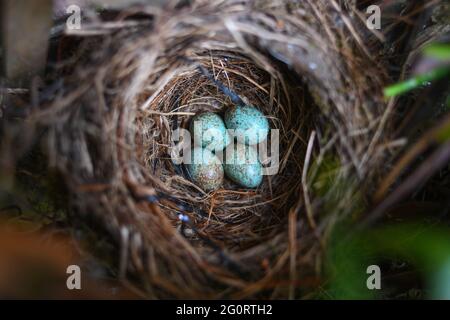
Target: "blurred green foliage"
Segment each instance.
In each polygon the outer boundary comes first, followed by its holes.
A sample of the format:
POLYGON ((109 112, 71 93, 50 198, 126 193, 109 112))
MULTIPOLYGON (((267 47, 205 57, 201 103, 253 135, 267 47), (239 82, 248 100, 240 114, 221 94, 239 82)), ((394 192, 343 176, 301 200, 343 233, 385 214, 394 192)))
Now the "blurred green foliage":
POLYGON ((444 61, 450 61, 450 44, 442 44, 436 43, 430 45, 424 49, 424 54, 429 57, 439 60, 444 61))
MULTIPOLYGON (((366 281, 371 274, 367 274, 367 267, 388 259, 398 260, 403 259, 411 263, 421 274, 425 280, 427 298, 442 299, 450 299, 450 229, 421 224, 401 224, 367 230, 353 231, 347 227, 338 227, 330 240, 330 245, 327 256, 327 273, 331 280, 327 294, 336 299, 369 299, 380 298, 383 291, 383 287, 379 290, 371 290, 367 288, 366 281)), ((383 280, 383 269, 380 276, 383 280)))

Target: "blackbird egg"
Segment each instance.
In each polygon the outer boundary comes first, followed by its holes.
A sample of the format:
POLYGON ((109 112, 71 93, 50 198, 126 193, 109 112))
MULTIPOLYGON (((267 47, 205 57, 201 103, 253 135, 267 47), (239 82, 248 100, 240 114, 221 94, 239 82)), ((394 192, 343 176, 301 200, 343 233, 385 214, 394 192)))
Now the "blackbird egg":
POLYGON ((224 172, 222 163, 219 158, 210 151, 210 150, 199 147, 192 148, 191 157, 191 163, 187 164, 187 168, 192 179, 201 189, 207 192, 213 191, 218 189, 222 185, 224 176, 224 172))
POLYGON ((257 188, 261 183, 263 178, 262 173, 262 166, 259 161, 257 152, 254 147, 238 143, 237 144, 228 146, 226 153, 226 159, 224 167, 225 172, 228 178, 243 187, 248 188, 257 188))
POLYGON ((269 122, 262 112, 252 106, 246 105, 244 106, 234 106, 228 109, 225 114, 225 124, 227 128, 235 130, 235 135, 238 141, 238 142, 249 145, 254 145, 266 140, 269 130, 269 122))
POLYGON ((210 112, 206 112, 194 116, 191 123, 190 130, 192 136, 193 136, 195 144, 202 147, 210 150, 215 151, 223 150, 231 141, 224 123, 221 117, 214 113, 210 112))

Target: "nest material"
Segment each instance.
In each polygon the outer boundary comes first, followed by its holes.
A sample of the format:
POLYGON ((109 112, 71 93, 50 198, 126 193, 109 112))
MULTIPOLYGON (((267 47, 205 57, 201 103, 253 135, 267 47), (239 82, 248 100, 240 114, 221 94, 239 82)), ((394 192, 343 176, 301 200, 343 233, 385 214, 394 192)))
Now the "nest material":
POLYGON ((106 230, 118 247, 117 253, 120 276, 129 278, 151 298, 177 297, 200 298, 299 297, 298 280, 316 274, 321 267, 321 250, 326 244, 326 233, 335 216, 349 214, 364 198, 357 189, 371 189, 371 178, 388 151, 382 146, 389 124, 389 117, 382 99, 384 67, 372 57, 368 45, 371 34, 359 34, 347 9, 332 1, 304 1, 299 4, 279 5, 272 1, 269 6, 251 1, 238 3, 213 1, 154 15, 153 28, 127 28, 101 37, 89 62, 78 65, 67 80, 64 94, 49 106, 41 109, 33 118, 48 126, 48 148, 51 162, 64 176, 69 189, 72 211, 79 220, 86 223, 92 218, 106 230), (280 130, 280 169, 277 175, 264 178, 263 186, 255 190, 240 189, 228 181, 216 192, 205 194, 170 160, 170 142, 172 129, 187 128, 193 114, 207 110, 221 113, 233 103, 212 82, 182 57, 198 62, 247 102, 259 108, 269 118, 271 126, 280 130), (336 165, 333 175, 320 180, 315 179, 325 159, 331 159, 336 165))

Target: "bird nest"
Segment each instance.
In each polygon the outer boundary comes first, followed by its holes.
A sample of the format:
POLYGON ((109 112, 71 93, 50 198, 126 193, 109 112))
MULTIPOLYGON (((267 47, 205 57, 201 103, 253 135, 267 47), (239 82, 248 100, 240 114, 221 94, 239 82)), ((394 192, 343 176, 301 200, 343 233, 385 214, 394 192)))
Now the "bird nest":
POLYGON ((87 61, 79 61, 66 77, 63 89, 55 100, 33 113, 31 118, 47 128, 48 151, 50 162, 63 176, 68 189, 71 217, 80 223, 96 226, 99 236, 113 244, 119 276, 130 281, 149 297, 219 298, 294 297, 299 295, 299 289, 315 284, 315 277, 321 270, 322 249, 327 245, 327 233, 337 216, 345 216, 364 203, 364 191, 370 190, 373 174, 386 156, 386 151, 381 148, 389 121, 382 117, 383 66, 371 59, 368 46, 371 35, 356 32, 345 8, 320 1, 276 5, 272 3, 212 1, 150 14, 151 24, 124 26, 111 32, 110 24, 88 45, 92 53, 87 61), (192 116, 205 110, 221 114, 234 103, 216 83, 235 93, 245 102, 261 110, 268 119, 271 129, 279 129, 279 166, 276 174, 265 176, 260 187, 253 189, 242 188, 226 180, 220 189, 207 193, 192 182, 183 166, 174 164, 171 158, 172 134, 177 128, 188 128, 192 116))

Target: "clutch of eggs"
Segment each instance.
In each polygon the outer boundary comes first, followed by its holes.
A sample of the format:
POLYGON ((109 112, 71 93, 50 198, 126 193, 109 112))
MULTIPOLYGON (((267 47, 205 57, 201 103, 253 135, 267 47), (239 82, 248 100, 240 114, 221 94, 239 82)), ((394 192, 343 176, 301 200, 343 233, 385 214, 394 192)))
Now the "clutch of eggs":
POLYGON ((228 109, 225 114, 225 123, 218 114, 210 112, 201 113, 194 116, 191 122, 190 131, 196 145, 192 150, 192 163, 187 166, 192 179, 199 187, 208 192, 216 190, 222 185, 224 173, 233 181, 244 188, 256 188, 262 183, 262 166, 258 158, 258 153, 253 146, 266 140, 269 130, 269 122, 262 112, 251 106, 244 106, 234 106, 228 109), (221 160, 213 153, 226 149, 225 164, 222 165, 221 160), (238 143, 233 143, 227 129, 232 129, 238 143))

